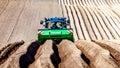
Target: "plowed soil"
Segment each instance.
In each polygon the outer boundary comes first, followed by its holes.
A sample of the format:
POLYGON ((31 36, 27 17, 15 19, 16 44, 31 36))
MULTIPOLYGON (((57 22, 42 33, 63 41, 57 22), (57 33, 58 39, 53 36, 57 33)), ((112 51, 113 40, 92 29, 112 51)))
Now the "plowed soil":
POLYGON ((120 1, 118 0, 0 0, 0 68, 120 68, 120 16, 120 1), (55 16, 59 17, 63 16, 69 18, 71 22, 70 26, 73 28, 75 41, 74 43, 68 40, 63 40, 58 44, 51 40, 45 40, 47 41, 43 44, 36 40, 37 38, 37 29, 40 28, 38 29, 44 28, 43 26, 39 24, 40 20, 45 18, 43 17, 55 17, 55 16))
POLYGON ((40 42, 38 41, 32 40, 24 43, 23 41, 19 42, 17 42, 6 45, 6 47, 0 50, 1 51, 0 56, 0 68, 69 68, 105 68, 107 67, 112 68, 119 68, 120 66, 120 45, 118 43, 107 41, 109 40, 95 40, 91 41, 81 40, 76 41, 75 45, 73 42, 72 42, 68 40, 63 40, 58 44, 51 40, 47 40, 44 44, 40 44, 40 42))

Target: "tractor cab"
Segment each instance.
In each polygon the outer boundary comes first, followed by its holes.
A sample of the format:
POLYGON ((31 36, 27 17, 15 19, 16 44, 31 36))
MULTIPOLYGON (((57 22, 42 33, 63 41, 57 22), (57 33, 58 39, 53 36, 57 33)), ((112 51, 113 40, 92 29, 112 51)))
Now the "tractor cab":
POLYGON ((63 18, 59 18, 55 17, 56 18, 45 18, 45 21, 42 20, 40 23, 40 24, 44 24, 45 28, 48 29, 66 29, 68 25, 69 27, 70 25, 70 23, 68 19, 66 22, 66 18, 62 17, 63 18))
POLYGON ((46 28, 42 29, 38 29, 38 40, 42 42, 40 43, 44 43, 47 39, 51 39, 55 41, 59 42, 63 39, 67 39, 73 41, 74 41, 73 34, 73 30, 70 26, 70 20, 66 20, 66 18, 64 17, 56 17, 52 18, 46 18, 43 20, 41 20, 40 24, 44 26, 46 28))

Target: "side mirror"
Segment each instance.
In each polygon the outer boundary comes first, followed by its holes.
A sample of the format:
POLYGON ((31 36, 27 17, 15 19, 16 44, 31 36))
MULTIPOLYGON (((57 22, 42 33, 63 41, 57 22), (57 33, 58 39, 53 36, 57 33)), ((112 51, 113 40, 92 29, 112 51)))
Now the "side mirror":
POLYGON ((43 24, 45 22, 42 20, 41 19, 40 24, 43 24))
POLYGON ((70 20, 68 18, 67 23, 70 24, 70 20))

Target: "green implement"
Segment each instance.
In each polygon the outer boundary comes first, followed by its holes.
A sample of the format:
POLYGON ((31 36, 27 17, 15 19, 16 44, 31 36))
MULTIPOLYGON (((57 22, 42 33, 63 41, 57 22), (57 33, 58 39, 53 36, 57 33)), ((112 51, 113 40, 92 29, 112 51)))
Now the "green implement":
POLYGON ((73 29, 69 27, 70 28, 66 28, 68 27, 70 23, 69 20, 66 22, 66 18, 62 17, 63 18, 59 18, 55 17, 56 18, 46 18, 45 21, 41 21, 40 23, 42 24, 45 23, 44 27, 45 25, 45 29, 38 29, 38 40, 42 43, 44 43, 46 40, 51 39, 57 42, 59 42, 63 39, 67 39, 73 41, 74 41, 73 34, 73 29))

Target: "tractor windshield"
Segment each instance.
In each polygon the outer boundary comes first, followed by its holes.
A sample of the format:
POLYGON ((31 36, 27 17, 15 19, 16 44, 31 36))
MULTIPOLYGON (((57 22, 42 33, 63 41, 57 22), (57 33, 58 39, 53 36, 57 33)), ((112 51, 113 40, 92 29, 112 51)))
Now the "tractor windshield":
POLYGON ((67 25, 63 22, 49 22, 48 25, 48 29, 62 29, 67 28, 65 26, 67 25))
POLYGON ((41 21, 40 24, 44 24, 46 30, 47 29, 65 29, 70 28, 70 20, 68 19, 67 21, 66 18, 62 17, 64 18, 60 18, 54 17, 56 18, 45 18, 45 21, 41 21))

